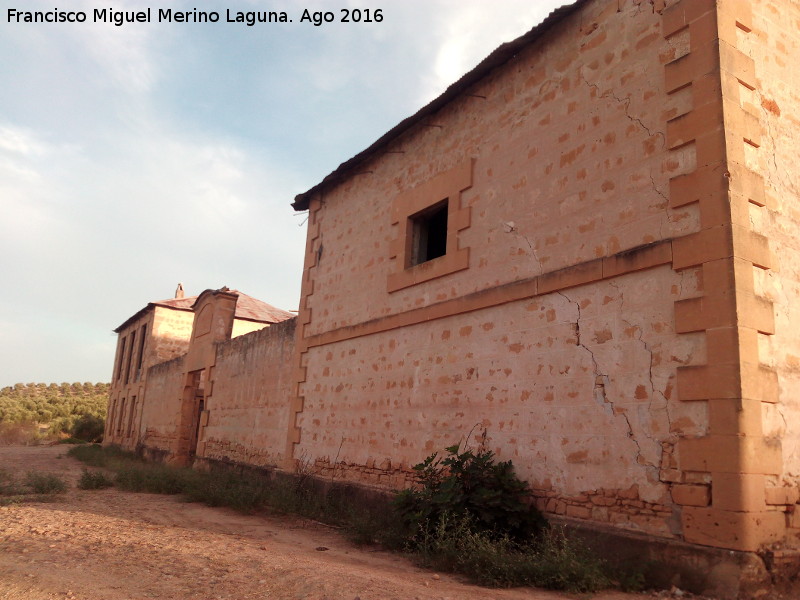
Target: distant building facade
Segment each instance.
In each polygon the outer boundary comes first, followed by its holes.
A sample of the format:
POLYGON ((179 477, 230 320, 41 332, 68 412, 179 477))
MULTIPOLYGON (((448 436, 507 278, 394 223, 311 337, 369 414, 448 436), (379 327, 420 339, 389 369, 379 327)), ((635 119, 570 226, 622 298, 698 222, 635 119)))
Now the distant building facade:
POLYGON ((209 406, 213 404, 211 393, 217 369, 217 351, 225 356, 226 344, 246 334, 255 333, 287 320, 293 323, 294 315, 234 290, 207 290, 198 296, 184 297, 180 285, 175 298, 150 303, 117 328, 118 341, 104 441, 130 450, 145 449, 152 454, 170 457, 172 461, 187 462, 196 456, 198 443, 203 448, 209 406))

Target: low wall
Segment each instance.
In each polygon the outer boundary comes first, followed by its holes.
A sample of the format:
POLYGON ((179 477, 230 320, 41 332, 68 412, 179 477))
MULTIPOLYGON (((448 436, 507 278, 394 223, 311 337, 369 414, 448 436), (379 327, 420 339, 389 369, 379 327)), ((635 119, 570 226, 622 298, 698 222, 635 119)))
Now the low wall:
POLYGON ((197 457, 257 466, 275 466, 282 461, 285 449, 288 424, 288 406, 292 383, 292 359, 294 351, 295 318, 242 336, 217 346, 216 363, 214 368, 212 394, 206 399, 207 419, 197 450, 197 457))
POLYGON ((181 399, 184 380, 184 357, 180 357, 155 365, 148 370, 145 401, 142 411, 141 436, 138 450, 150 456, 170 454, 175 451, 178 439, 177 427, 180 420, 181 399))

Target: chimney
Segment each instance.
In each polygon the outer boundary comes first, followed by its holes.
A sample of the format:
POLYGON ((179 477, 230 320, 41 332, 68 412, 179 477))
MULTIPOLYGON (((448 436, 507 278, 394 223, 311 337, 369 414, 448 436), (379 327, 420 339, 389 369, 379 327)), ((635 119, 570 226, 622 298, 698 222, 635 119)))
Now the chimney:
POLYGON ((178 283, 175 293, 175 298, 177 299, 181 298, 184 298, 184 290, 183 285, 182 283, 178 283))

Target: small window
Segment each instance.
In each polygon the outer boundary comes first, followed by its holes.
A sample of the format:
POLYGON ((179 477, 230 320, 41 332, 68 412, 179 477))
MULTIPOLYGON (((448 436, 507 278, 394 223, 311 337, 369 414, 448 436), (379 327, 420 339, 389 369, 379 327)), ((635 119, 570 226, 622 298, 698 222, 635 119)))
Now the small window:
POLYGON ((399 193, 393 201, 390 213, 392 226, 397 235, 390 242, 389 257, 393 262, 393 268, 387 279, 387 291, 391 293, 435 279, 465 269, 469 268, 469 248, 463 239, 459 239, 461 232, 469 227, 471 222, 471 206, 462 206, 462 192, 472 186, 473 160, 468 158, 457 165, 399 193))
POLYGON ((445 255, 447 248, 448 214, 448 200, 446 199, 410 217, 412 224, 411 230, 412 236, 412 250, 408 267, 417 265, 445 255))

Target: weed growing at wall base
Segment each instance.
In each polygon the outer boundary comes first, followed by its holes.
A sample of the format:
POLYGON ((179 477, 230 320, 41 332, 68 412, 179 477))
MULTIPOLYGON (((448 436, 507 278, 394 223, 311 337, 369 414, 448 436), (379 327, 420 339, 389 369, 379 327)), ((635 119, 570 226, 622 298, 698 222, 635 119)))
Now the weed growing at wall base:
POLYGON ((484 533, 490 537, 506 537, 518 541, 530 539, 543 529, 546 523, 540 512, 528 502, 529 492, 527 484, 516 476, 511 461, 495 462, 493 452, 480 447, 474 451, 468 448, 460 451, 458 445, 446 448, 443 459, 435 452, 413 468, 420 474, 417 488, 399 492, 394 505, 413 538, 431 527, 439 528, 445 524, 469 522, 471 531, 484 533))
POLYGON ((612 586, 605 563, 579 543, 567 537, 561 529, 551 528, 542 531, 536 538, 523 542, 516 541, 505 535, 499 536, 477 529, 469 517, 442 514, 438 522, 427 528, 415 541, 415 555, 421 566, 462 574, 474 583, 491 587, 533 586, 573 592, 592 592, 612 586))
POLYGON ((96 444, 86 444, 73 447, 68 450, 67 454, 91 466, 100 467, 107 467, 113 469, 119 465, 126 464, 133 462, 142 463, 133 453, 127 452, 113 446, 104 448, 96 444))

